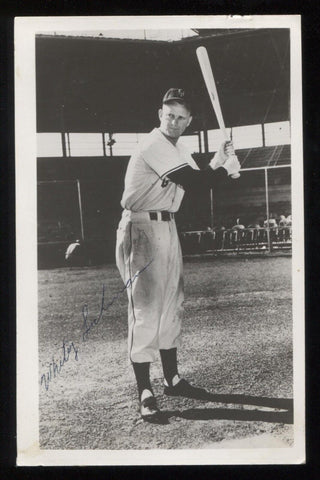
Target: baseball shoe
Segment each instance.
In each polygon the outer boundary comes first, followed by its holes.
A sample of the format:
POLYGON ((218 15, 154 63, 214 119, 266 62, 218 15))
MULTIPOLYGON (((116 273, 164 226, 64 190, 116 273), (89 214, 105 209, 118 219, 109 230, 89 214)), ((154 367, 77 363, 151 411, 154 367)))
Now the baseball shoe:
POLYGON ((204 389, 193 386, 184 379, 180 379, 176 385, 172 386, 164 386, 164 394, 171 396, 181 396, 189 398, 207 400, 209 395, 207 391, 204 389))
POLYGON ((151 421, 156 419, 158 418, 160 414, 160 410, 157 406, 156 400, 154 396, 150 396, 140 401, 140 413, 143 420, 151 421))

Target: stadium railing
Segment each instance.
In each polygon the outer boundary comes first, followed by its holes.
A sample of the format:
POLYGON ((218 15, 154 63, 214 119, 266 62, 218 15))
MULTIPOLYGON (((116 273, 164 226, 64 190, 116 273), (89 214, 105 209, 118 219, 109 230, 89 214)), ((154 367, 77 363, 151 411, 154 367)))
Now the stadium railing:
POLYGON ((226 252, 280 250, 291 250, 292 244, 292 230, 290 225, 285 227, 270 227, 235 229, 196 231, 182 232, 180 235, 182 250, 183 254, 197 254, 209 252, 226 252))

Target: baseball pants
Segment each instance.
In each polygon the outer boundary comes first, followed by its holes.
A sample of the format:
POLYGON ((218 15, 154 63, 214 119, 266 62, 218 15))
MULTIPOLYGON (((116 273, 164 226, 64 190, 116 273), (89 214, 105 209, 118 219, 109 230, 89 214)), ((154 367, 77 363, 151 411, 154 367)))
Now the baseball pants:
POLYGON ((179 346, 180 333, 181 329, 183 293, 183 270, 181 249, 174 218, 163 221, 160 212, 152 213, 156 219, 151 220, 149 212, 132 212, 124 209, 117 233, 116 262, 123 281, 127 287, 128 301, 128 347, 129 357, 132 362, 153 362, 159 349, 171 349, 179 346))

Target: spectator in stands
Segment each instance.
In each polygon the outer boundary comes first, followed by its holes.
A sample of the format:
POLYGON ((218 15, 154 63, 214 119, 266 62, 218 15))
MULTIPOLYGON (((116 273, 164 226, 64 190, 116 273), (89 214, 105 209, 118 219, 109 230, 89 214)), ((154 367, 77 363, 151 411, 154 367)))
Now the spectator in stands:
POLYGON ((288 215, 286 220, 287 222, 287 226, 292 226, 292 215, 290 215, 292 214, 288 215))
POLYGON ((277 227, 277 224, 276 219, 275 219, 273 214, 271 213, 269 217, 269 223, 267 218, 266 220, 265 218, 264 223, 264 227, 268 227, 269 226, 270 228, 277 227))
POLYGON ((220 221, 214 228, 213 230, 215 233, 215 241, 214 246, 215 244, 215 249, 221 249, 223 240, 223 236, 225 229, 225 228, 220 221))
POLYGON ((277 222, 275 218, 275 215, 271 213, 269 217, 269 223, 267 219, 264 222, 264 227, 269 227, 270 229, 270 237, 271 241, 278 241, 278 232, 279 234, 278 226, 277 222))
POLYGON ((236 224, 231 228, 234 230, 241 230, 245 228, 245 226, 241 224, 240 223, 240 218, 237 218, 236 220, 236 224))
POLYGON ((261 227, 259 222, 256 218, 253 222, 248 225, 248 228, 255 229, 260 229, 261 227))
POLYGON ((284 216, 286 215, 280 215, 279 222, 279 229, 278 236, 280 241, 285 242, 289 240, 290 236, 290 230, 289 226, 290 220, 288 223, 288 219, 284 216))
POLYGON ((240 218, 238 218, 236 219, 236 223, 232 228, 233 232, 230 233, 230 242, 231 242, 230 246, 234 246, 233 245, 235 242, 236 244, 244 239, 245 233, 245 232, 241 230, 244 230, 245 228, 246 227, 242 224, 240 224, 240 218))
POLYGON ((279 225, 280 227, 284 227, 287 226, 287 217, 286 219, 285 215, 280 215, 279 221, 279 225))
POLYGON ((254 219, 248 226, 247 228, 247 232, 246 239, 249 243, 258 241, 258 234, 257 230, 261 228, 259 223, 258 219, 254 219))

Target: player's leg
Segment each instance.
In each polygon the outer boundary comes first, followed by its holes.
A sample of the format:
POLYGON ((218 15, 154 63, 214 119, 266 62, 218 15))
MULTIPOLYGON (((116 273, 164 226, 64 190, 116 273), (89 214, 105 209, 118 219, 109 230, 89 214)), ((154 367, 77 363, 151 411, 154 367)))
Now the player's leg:
POLYGON ((136 363, 138 362, 132 362, 132 364, 137 383, 139 400, 140 406, 140 413, 143 419, 152 419, 158 416, 160 412, 157 406, 150 380, 150 362, 136 363))
POLYGON ((130 361, 139 363, 150 362, 154 361, 158 347, 157 342, 158 320, 160 316, 161 300, 162 299, 160 286, 155 284, 160 281, 157 272, 158 263, 156 258, 154 258, 154 250, 150 233, 147 226, 141 225, 138 226, 129 221, 125 222, 121 221, 117 233, 117 242, 116 257, 117 265, 124 283, 127 287, 128 301, 128 349, 130 361))
POLYGON ((164 261, 161 250, 157 245, 162 242, 161 235, 158 235, 151 221, 146 224, 132 224, 129 234, 130 252, 127 257, 128 261, 127 267, 129 278, 132 279, 132 285, 128 288, 129 306, 129 355, 131 361, 140 363, 145 362, 153 362, 156 358, 159 347, 158 338, 160 317, 162 311, 166 285, 166 275, 164 261))
POLYGON ((149 375, 150 362, 154 361, 158 348, 158 333, 162 304, 164 285, 162 267, 162 260, 158 253, 157 242, 159 238, 154 235, 153 228, 150 221, 146 224, 137 224, 130 222, 124 225, 118 230, 117 241, 117 264, 124 283, 128 286, 127 290, 129 302, 128 309, 128 346, 129 356, 136 377, 140 402, 140 409, 142 417, 146 418, 155 416, 159 412, 154 398, 149 375))
POLYGON ((183 285, 183 268, 181 248, 174 222, 170 222, 168 231, 170 238, 167 259, 167 282, 164 299, 164 306, 160 321, 159 338, 160 354, 163 368, 164 378, 164 393, 168 395, 177 396, 183 396, 202 399, 207 398, 207 392, 202 389, 194 387, 188 383, 185 379, 181 378, 178 372, 177 349, 180 345, 181 324, 183 311, 182 304, 184 298, 183 285))
POLYGON ((181 325, 183 312, 182 303, 184 298, 183 285, 183 272, 182 255, 178 236, 177 234, 175 222, 171 221, 166 223, 166 229, 162 233, 164 242, 166 243, 166 259, 167 281, 164 295, 163 308, 160 320, 159 337, 159 346, 164 375, 166 383, 171 385, 174 377, 178 375, 177 356, 177 348, 180 344, 181 325))
POLYGON ((160 349, 160 355, 162 364, 165 383, 168 385, 175 383, 177 377, 179 377, 178 371, 177 354, 177 348, 173 348, 169 349, 160 349))
POLYGON ((179 239, 177 234, 175 222, 171 222, 167 224, 167 231, 164 233, 169 236, 166 241, 167 245, 167 281, 164 299, 164 303, 160 321, 159 338, 160 353, 164 376, 165 385, 168 386, 176 385, 180 379, 178 372, 177 353, 177 348, 180 344, 181 327, 183 311, 182 305, 184 297, 183 280, 183 266, 181 249, 179 239))

